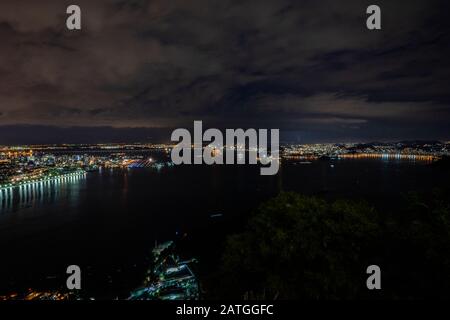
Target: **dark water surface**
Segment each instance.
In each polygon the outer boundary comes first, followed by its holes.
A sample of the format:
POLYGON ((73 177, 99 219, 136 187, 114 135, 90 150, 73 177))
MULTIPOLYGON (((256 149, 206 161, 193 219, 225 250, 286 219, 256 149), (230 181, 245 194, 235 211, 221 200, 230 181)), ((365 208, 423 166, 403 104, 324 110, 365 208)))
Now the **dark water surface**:
POLYGON ((82 268, 83 288, 93 295, 107 297, 126 296, 129 291, 141 283, 147 263, 146 259, 155 242, 184 237, 187 244, 181 252, 187 257, 194 256, 198 258, 200 278, 216 267, 226 235, 241 230, 244 226, 250 211, 256 208, 258 204, 283 190, 323 196, 330 199, 337 198, 363 199, 384 210, 397 205, 402 194, 411 191, 427 192, 433 188, 442 187, 450 181, 448 171, 444 172, 424 162, 365 160, 316 161, 310 164, 290 163, 284 162, 277 176, 259 176, 259 168, 246 166, 184 166, 161 169, 116 169, 90 173, 84 178, 70 180, 47 186, 39 186, 26 197, 0 202, 0 294, 30 288, 56 288, 65 286, 65 268, 74 263, 82 268))

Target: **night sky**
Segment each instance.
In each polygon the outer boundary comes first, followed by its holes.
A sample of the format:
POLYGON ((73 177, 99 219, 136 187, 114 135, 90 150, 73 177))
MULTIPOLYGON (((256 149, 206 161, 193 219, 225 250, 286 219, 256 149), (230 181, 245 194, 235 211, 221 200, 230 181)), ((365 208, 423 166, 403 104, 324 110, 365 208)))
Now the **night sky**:
POLYGON ((169 141, 171 130, 180 127, 192 128, 194 120, 203 120, 205 127, 232 128, 280 128, 282 140, 304 143, 315 142, 377 141, 450 139, 450 13, 448 1, 380 1, 315 0, 311 1, 232 1, 144 0, 124 1, 0 0, 0 144, 24 143, 169 141), (66 6, 78 4, 82 11, 82 31, 69 31, 66 27, 66 6), (380 5, 382 12, 382 30, 369 31, 366 27, 366 7, 371 4, 380 5))

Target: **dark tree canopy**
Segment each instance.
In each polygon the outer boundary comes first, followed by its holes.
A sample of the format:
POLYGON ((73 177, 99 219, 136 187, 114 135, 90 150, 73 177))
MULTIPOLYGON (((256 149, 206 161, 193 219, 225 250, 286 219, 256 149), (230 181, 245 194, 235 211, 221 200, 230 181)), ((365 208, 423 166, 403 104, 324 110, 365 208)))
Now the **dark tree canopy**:
POLYGON ((363 298, 410 298, 434 295, 426 290, 438 284, 441 288, 450 281, 445 269, 449 270, 450 218, 448 203, 442 195, 437 195, 427 200, 420 200, 419 196, 408 195, 402 212, 378 214, 374 208, 365 203, 343 200, 328 202, 322 199, 293 193, 283 193, 260 206, 251 218, 246 231, 228 238, 223 261, 222 290, 230 297, 256 299, 340 299, 363 298), (382 272, 382 290, 377 292, 368 290, 366 286, 366 268, 373 264, 380 265, 382 272), (413 279, 424 279, 423 283, 412 283, 413 279), (415 286, 416 291, 409 289, 415 286))

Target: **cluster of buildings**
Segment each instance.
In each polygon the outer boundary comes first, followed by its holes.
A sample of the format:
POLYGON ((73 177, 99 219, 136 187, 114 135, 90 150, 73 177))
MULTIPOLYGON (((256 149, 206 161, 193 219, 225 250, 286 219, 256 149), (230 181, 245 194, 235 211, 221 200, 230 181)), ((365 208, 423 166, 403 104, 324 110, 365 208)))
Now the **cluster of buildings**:
POLYGON ((179 258, 174 251, 174 243, 170 241, 155 247, 152 252, 153 256, 153 266, 149 269, 145 280, 143 286, 133 291, 128 299, 131 300, 199 300, 199 283, 190 266, 190 264, 197 261, 194 259, 183 261, 179 258))
POLYGON ((40 291, 29 289, 26 293, 22 294, 14 293, 7 294, 9 295, 0 296, 0 301, 11 300, 24 300, 28 301, 39 300, 50 300, 57 301, 72 300, 76 299, 73 293, 67 292, 65 293, 57 291, 40 291))
MULTIPOLYGON (((41 181, 53 177, 84 171, 92 171, 101 168, 130 168, 151 167, 159 170, 174 163, 170 161, 163 162, 157 161, 148 156, 149 152, 156 151, 163 155, 163 158, 168 159, 173 145, 167 144, 99 144, 85 145, 40 145, 30 146, 0 147, 0 187, 6 187, 11 184, 41 181)), ((450 155, 450 142, 397 142, 395 143, 347 143, 335 144, 331 143, 317 144, 283 144, 281 148, 281 158, 289 160, 312 160, 320 158, 388 158, 422 160, 432 161, 441 157, 450 155)))
MULTIPOLYGON (((121 151, 116 150, 102 151, 106 149, 96 149, 86 148, 77 151, 55 147, 52 149, 44 150, 43 146, 38 146, 31 149, 26 149, 23 147, 0 148, 0 185, 16 184, 20 182, 33 182, 42 181, 47 178, 85 171, 83 172, 95 171, 101 168, 120 168, 143 167, 154 167, 159 170, 166 165, 170 166, 170 163, 162 163, 155 161, 145 153, 121 151)), ((159 150, 166 153, 165 148, 159 150)))
MULTIPOLYGON (((118 168, 153 167, 160 169, 173 164, 169 161, 163 163, 154 160, 148 156, 149 152, 156 151, 162 154, 167 160, 173 146, 168 144, 96 144, 92 145, 60 145, 34 146, 0 147, 0 184, 39 180, 44 177, 55 176, 73 172, 77 170, 92 171, 101 168, 118 168)), ((393 158, 427 160, 434 160, 441 157, 450 155, 450 142, 398 142, 396 143, 378 143, 308 144, 283 144, 281 148, 281 158, 294 160, 308 159, 315 159, 323 157, 336 158, 393 158)))
POLYGON ((0 190, 4 191, 6 189, 51 181, 58 179, 68 179, 76 176, 80 176, 86 174, 82 166, 76 164, 73 159, 59 158, 49 154, 35 154, 32 150, 26 151, 13 151, 9 150, 5 152, 0 152, 0 190))
MULTIPOLYGON (((186 260, 182 261, 175 251, 175 245, 173 241, 169 241, 156 246, 152 251, 152 264, 147 271, 142 286, 132 291, 127 300, 198 300, 200 297, 200 289, 198 280, 190 266, 198 261, 195 259, 186 260)), ((85 300, 83 299, 96 300, 92 297, 88 298, 76 291, 61 290, 38 290, 30 288, 23 293, 12 292, 5 295, 0 295, 0 301, 11 300, 85 300)))
POLYGON ((330 158, 390 158, 403 159, 426 160, 434 160, 444 156, 450 156, 450 142, 397 142, 395 143, 367 143, 321 144, 306 144, 302 145, 296 144, 285 144, 282 149, 282 158, 289 159, 295 160, 299 159, 315 159, 327 157, 330 158))

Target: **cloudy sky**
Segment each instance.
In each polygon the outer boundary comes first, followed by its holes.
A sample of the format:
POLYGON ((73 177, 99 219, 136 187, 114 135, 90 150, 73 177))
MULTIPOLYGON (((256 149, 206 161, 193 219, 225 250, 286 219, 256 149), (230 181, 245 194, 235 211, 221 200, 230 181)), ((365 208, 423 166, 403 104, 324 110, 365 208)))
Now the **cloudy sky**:
POLYGON ((205 127, 234 128, 281 128, 282 139, 302 142, 425 139, 450 139, 450 25, 448 1, 428 0, 414 1, 306 0, 242 1, 136 0, 124 1, 0 0, 0 144, 27 143, 133 141, 169 141, 171 129, 179 127, 191 128, 194 120, 203 120, 205 127), (66 30, 66 6, 77 3, 82 9, 82 31, 66 30), (366 7, 371 4, 380 5, 382 12, 382 30, 372 31, 366 29, 366 7))

